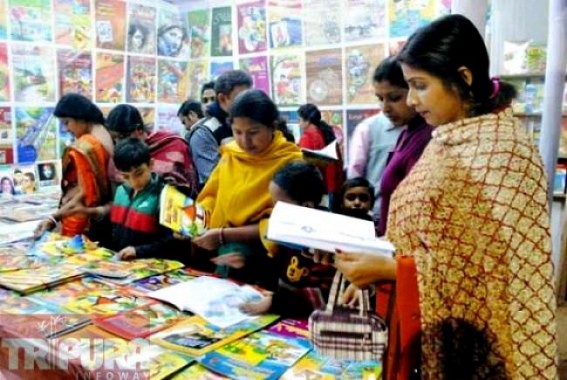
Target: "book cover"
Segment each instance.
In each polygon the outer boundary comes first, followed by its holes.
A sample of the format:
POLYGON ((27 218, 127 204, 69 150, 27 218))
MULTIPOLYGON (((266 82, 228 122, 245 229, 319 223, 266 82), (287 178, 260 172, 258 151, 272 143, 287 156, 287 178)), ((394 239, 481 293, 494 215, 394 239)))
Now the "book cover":
POLYGON ((345 48, 345 58, 344 63, 346 83, 346 100, 348 104, 376 104, 377 100, 373 84, 373 74, 376 67, 376 62, 381 62, 385 57, 385 49, 383 44, 375 44, 373 45, 367 45, 345 48))
POLYGON ((559 152, 559 156, 565 158, 567 157, 567 117, 562 117, 561 128, 560 141, 559 152))
POLYGON ((246 54, 265 51, 267 44, 266 17, 266 7, 265 0, 256 1, 237 5, 238 35, 239 50, 240 54, 246 54))
POLYGON ((57 56, 59 75, 59 93, 61 96, 67 93, 78 93, 92 100, 93 86, 92 88, 93 78, 92 56, 90 52, 79 52, 71 50, 57 50, 57 56))
POLYGON ((55 43, 70 46, 76 49, 91 49, 91 43, 92 30, 91 19, 91 9, 90 0, 54 0, 53 4, 55 16, 55 43))
POLYGON ((295 106, 303 103, 305 99, 303 89, 304 84, 303 69, 303 59, 301 55, 281 55, 279 56, 271 56, 272 93, 274 102, 279 106, 295 106))
POLYGON ((125 46, 126 8, 126 2, 122 0, 95 0, 95 17, 96 39, 96 48, 124 51, 125 46))
POLYGON ((311 350, 311 345, 307 339, 285 337, 265 331, 260 331, 234 342, 229 343, 218 349, 208 353, 197 360, 200 364, 217 373, 232 378, 277 379, 287 370, 294 365, 297 361, 311 350))
POLYGON ((157 112, 157 119, 154 127, 154 131, 165 130, 173 132, 181 136, 185 135, 185 126, 181 122, 177 114, 179 109, 178 104, 169 106, 163 105, 158 105, 157 112))
POLYGON ((160 213, 159 220, 160 224, 184 236, 193 237, 203 234, 206 230, 208 225, 208 216, 206 211, 196 202, 182 193, 173 186, 167 184, 163 189, 160 198, 160 213))
POLYGON ((294 338, 300 337, 307 338, 309 337, 308 325, 307 321, 303 320, 285 319, 279 321, 268 328, 268 331, 272 333, 294 338))
POLYGON ((201 365, 196 363, 188 367, 173 375, 170 380, 185 380, 189 379, 196 380, 225 380, 229 378, 219 375, 209 370, 201 365))
MULTIPOLYGON (((54 160, 58 158, 57 145, 56 120, 53 114, 53 108, 49 107, 15 107, 15 117, 18 163, 29 163, 41 160, 54 160)), ((35 167, 31 170, 32 176, 27 176, 30 181, 36 182, 35 173, 35 167)), ((23 182, 27 181, 24 177, 23 182)))
POLYGON ((23 294, 28 294, 32 292, 72 280, 82 275, 82 273, 75 265, 69 264, 61 264, 57 266, 42 266, 38 268, 26 269, 10 272, 0 273, 0 285, 19 292, 23 294))
POLYGON ((212 9, 212 23, 211 51, 210 55, 214 57, 223 56, 232 56, 233 49, 232 32, 232 7, 218 7, 212 9))
MULTIPOLYGON (((10 107, 0 107, 0 165, 11 164, 14 162, 14 148, 15 136, 14 131, 12 127, 12 113, 10 107)), ((11 175, 3 176, 3 178, 6 177, 11 180, 11 175)))
POLYGON ((154 302, 116 315, 105 317, 100 317, 93 320, 94 324, 114 334, 127 339, 143 338, 149 335, 166 328, 180 320, 185 315, 174 308, 161 303, 154 302))
POLYGON ((331 126, 335 126, 341 129, 342 129, 343 125, 344 125, 343 112, 342 110, 320 110, 321 114, 321 119, 325 121, 331 126))
POLYGON ((274 49, 279 49, 302 46, 303 41, 302 16, 302 4, 300 0, 268 0, 269 13, 268 26, 270 47, 274 49))
POLYGON ((388 6, 389 12, 388 16, 389 20, 389 34, 391 38, 407 37, 412 34, 415 30, 431 22, 436 16, 435 8, 436 2, 435 0, 424 0, 416 2, 393 0, 388 0, 388 6))
POLYGON ((339 249, 349 252, 358 252, 368 254, 383 255, 391 258, 395 250, 391 243, 375 237, 375 228, 373 222, 310 208, 298 206, 279 201, 275 206, 270 217, 267 234, 268 239, 286 244, 291 244, 331 252, 339 249))
POLYGON ((45 20, 52 20, 51 4, 51 0, 9 0, 9 21, 11 39, 17 41, 52 42, 52 31, 51 27, 52 23, 45 20))
POLYGON ((132 103, 155 103, 156 87, 156 58, 132 56, 128 56, 127 75, 127 86, 126 101, 132 103))
POLYGON ((128 3, 128 28, 127 51, 131 53, 135 53, 152 55, 156 55, 156 36, 155 32, 156 28, 156 8, 144 5, 133 3, 128 3))
POLYGON ((7 47, 6 43, 0 43, 0 101, 4 102, 11 100, 10 87, 10 69, 8 63, 7 47))
MULTIPOLYGON (((343 26, 345 42, 355 42, 373 39, 374 40, 386 37, 386 23, 387 17, 385 0, 344 0, 344 26, 343 26), (370 9, 374 10, 371 12, 367 11, 370 9)), ((376 66, 379 61, 373 61, 372 65, 376 66)))
POLYGON ((38 178, 39 190, 56 190, 60 189, 62 175, 61 160, 53 160, 49 161, 41 161, 36 163, 36 171, 38 178))
POLYGON ((150 336, 150 342, 160 345, 166 348, 196 356, 202 355, 233 341, 237 340, 274 322, 279 317, 272 315, 265 315, 250 320, 244 321, 224 329, 222 329, 207 322, 203 318, 196 316, 184 319, 173 326, 150 336))
MULTIPOLYGON (((303 3, 303 13, 305 41, 307 47, 314 47, 322 45, 335 45, 340 43, 342 39, 341 34, 342 19, 341 4, 341 0, 305 0, 303 3)), ((372 12, 372 18, 376 17, 375 12, 372 12)), ((367 8, 366 12, 369 13, 367 8)))
POLYGON ((188 83, 187 78, 188 74, 187 69, 188 64, 185 62, 162 59, 158 59, 158 86, 157 90, 158 102, 162 103, 179 104, 186 100, 187 88, 188 83))
POLYGON ((209 74, 209 61, 206 59, 202 59, 200 60, 193 60, 189 62, 188 66, 189 74, 188 79, 191 84, 189 87, 189 92, 187 98, 200 99, 200 90, 203 84, 210 81, 209 74))
POLYGON ((149 293, 178 283, 183 282, 194 279, 196 277, 189 273, 184 269, 178 269, 162 274, 149 277, 139 280, 135 282, 130 285, 130 289, 134 292, 144 295, 149 293))
POLYGON ((354 361, 338 361, 326 356, 321 355, 313 350, 302 358, 291 368, 285 372, 281 379, 286 380, 314 379, 327 380, 374 380, 382 378, 382 366, 380 362, 372 360, 356 362, 354 361))
POLYGON ((566 190, 567 176, 567 166, 563 165, 557 165, 554 178, 553 190, 555 194, 565 194, 566 190))
POLYGON ((191 39, 191 58, 196 59, 207 57, 210 50, 210 38, 211 22, 209 9, 201 9, 188 12, 188 17, 191 39))
POLYGON ((67 302, 59 305, 64 309, 74 313, 88 315, 112 315, 123 312, 148 304, 151 300, 132 295, 122 290, 117 289, 105 291, 89 291, 78 294, 67 302))
POLYGON ((352 134, 360 122, 374 115, 378 114, 381 111, 377 108, 360 109, 356 110, 346 110, 346 121, 347 139, 347 143, 352 135, 352 134))
POLYGON ((14 85, 14 100, 18 102, 34 103, 41 102, 55 102, 55 90, 56 76, 54 48, 46 46, 32 46, 16 44, 12 44, 12 82, 14 85))
POLYGON ((306 52, 307 95, 307 102, 322 105, 339 105, 343 103, 342 90, 342 79, 343 75, 342 68, 342 56, 341 49, 329 49, 316 51, 306 52))
POLYGON ((0 305, 0 312, 2 315, 7 314, 25 315, 34 314, 52 314, 54 309, 41 303, 35 302, 35 300, 25 297, 21 297, 17 294, 14 293, 8 297, 4 297, 0 305))
POLYGON ((242 58, 240 59, 239 64, 240 69, 244 70, 252 77, 253 81, 253 88, 263 90, 266 94, 270 94, 270 82, 268 70, 268 60, 266 56, 256 56, 258 57, 242 58))
POLYGON ((164 288, 148 294, 149 297, 170 303, 175 306, 180 310, 192 312, 200 316, 209 322, 219 327, 224 328, 248 319, 252 317, 239 311, 238 307, 244 303, 261 300, 262 295, 257 290, 248 285, 240 286, 228 280, 205 276, 197 278, 168 287, 164 288), (207 297, 201 297, 202 294, 207 294, 207 297))
POLYGON ((210 62, 210 72, 212 80, 216 80, 219 76, 225 72, 230 71, 234 69, 234 64, 232 60, 224 60, 220 61, 216 60, 210 62))
POLYGON ((7 16, 7 0, 0 0, 0 39, 5 40, 7 39, 7 29, 8 25, 7 16))
POLYGON ((157 51, 159 56, 183 59, 184 61, 189 59, 189 38, 187 20, 182 15, 177 8, 170 8, 160 7, 158 10, 158 22, 157 45, 157 51))

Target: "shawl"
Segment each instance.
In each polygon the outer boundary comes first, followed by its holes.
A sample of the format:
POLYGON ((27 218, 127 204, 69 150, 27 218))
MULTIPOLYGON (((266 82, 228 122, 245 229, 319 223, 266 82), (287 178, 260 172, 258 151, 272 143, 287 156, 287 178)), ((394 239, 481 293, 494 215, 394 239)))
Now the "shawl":
MULTIPOLYGON (((65 149, 62 159, 63 177, 63 196, 74 187, 78 186, 84 191, 83 204, 88 207, 94 207, 105 203, 110 198, 110 186, 107 171, 109 156, 102 143, 95 137, 89 134, 85 134, 78 139, 70 146, 65 149)), ((88 226, 88 218, 83 215, 76 214, 62 218, 62 234, 66 236, 73 236, 77 234, 82 234, 88 226)))
POLYGON ((398 254, 414 256, 416 266, 420 302, 422 337, 422 374, 424 379, 482 378, 491 379, 553 379, 557 378, 556 357, 557 350, 551 242, 547 198, 547 185, 541 160, 529 136, 508 109, 500 113, 470 118, 438 127, 420 160, 394 193, 390 207, 387 237, 396 247, 398 254))

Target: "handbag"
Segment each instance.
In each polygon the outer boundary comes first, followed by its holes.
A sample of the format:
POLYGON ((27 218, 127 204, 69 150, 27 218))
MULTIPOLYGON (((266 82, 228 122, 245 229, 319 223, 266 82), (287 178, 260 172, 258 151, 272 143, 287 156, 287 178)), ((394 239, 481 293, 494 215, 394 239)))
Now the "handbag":
POLYGON ((308 323, 310 340, 320 354, 332 357, 338 360, 353 360, 357 361, 370 360, 381 360, 386 348, 388 340, 388 330, 386 324, 381 318, 370 311, 370 303, 368 290, 359 290, 357 295, 360 299, 358 308, 344 306, 339 304, 339 297, 345 290, 345 281, 341 273, 337 271, 334 278, 326 308, 322 310, 316 310, 310 315, 308 323))

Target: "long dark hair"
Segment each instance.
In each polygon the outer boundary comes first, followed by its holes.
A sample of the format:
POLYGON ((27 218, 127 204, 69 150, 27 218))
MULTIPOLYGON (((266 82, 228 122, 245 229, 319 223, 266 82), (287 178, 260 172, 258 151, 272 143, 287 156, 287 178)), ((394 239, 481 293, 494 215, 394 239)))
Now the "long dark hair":
POLYGON ((404 78, 400 63, 397 58, 397 56, 389 56, 382 61, 377 67, 374 72, 373 77, 373 81, 378 83, 385 81, 389 83, 390 85, 402 88, 408 89, 408 85, 404 78))
POLYGON ((447 89, 456 89, 462 100, 470 104, 470 116, 477 116, 489 113, 502 108, 508 106, 516 95, 516 90, 512 85, 499 80, 495 83, 489 76, 489 56, 483 38, 472 22, 462 15, 449 15, 438 19, 430 24, 417 30, 408 40, 397 58, 403 63, 416 69, 422 70, 442 80, 447 89), (458 70, 462 67, 468 68, 472 74, 472 84, 468 85, 458 70))
POLYGON ((256 89, 251 89, 240 93, 236 98, 230 109, 229 115, 231 123, 233 118, 238 117, 246 117, 256 122, 266 126, 272 129, 276 129, 276 122, 279 117, 279 112, 277 107, 267 94, 260 90, 256 89))
POLYGON ((315 125, 322 133, 325 145, 327 145, 334 141, 336 137, 331 126, 326 123, 321 117, 321 113, 316 105, 307 103, 301 106, 298 110, 298 115, 304 120, 310 123, 315 125))

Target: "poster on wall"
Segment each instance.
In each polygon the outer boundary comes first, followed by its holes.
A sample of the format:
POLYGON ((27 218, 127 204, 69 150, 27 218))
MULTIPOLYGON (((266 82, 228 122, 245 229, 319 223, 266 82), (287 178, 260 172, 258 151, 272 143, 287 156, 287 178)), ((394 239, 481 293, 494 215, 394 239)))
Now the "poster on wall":
POLYGON ((210 80, 209 77, 209 64, 208 60, 189 61, 188 77, 189 77, 188 81, 189 85, 188 94, 188 98, 196 99, 200 99, 200 90, 202 85, 210 80))
POLYGON ((385 57, 384 46, 381 44, 359 46, 346 48, 345 53, 345 61, 344 66, 346 73, 346 100, 348 104, 376 104, 376 99, 375 92, 373 86, 373 75, 374 71, 378 65, 385 57))
POLYGON ((10 101, 10 68, 8 64, 7 47, 5 43, 0 43, 0 101, 10 101))
POLYGON ((146 57, 128 56, 127 75, 127 84, 126 101, 130 103, 155 103, 155 90, 156 80, 155 75, 156 65, 155 58, 146 57))
POLYGON ((185 100, 185 95, 187 92, 187 62, 161 59, 158 62, 158 102, 179 104, 185 100))
POLYGON ((378 108, 369 109, 347 110, 346 115, 346 123, 347 141, 350 141, 352 134, 360 122, 367 118, 376 114, 380 111, 378 108))
POLYGON ((407 37, 420 27, 425 25, 430 22, 435 18, 435 10, 436 0, 389 0, 389 14, 390 38, 407 37))
POLYGON ((234 69, 234 64, 232 60, 228 61, 211 61, 210 66, 210 75, 212 80, 215 80, 223 73, 234 69))
POLYGON ((307 102, 315 104, 319 106, 324 105, 338 105, 342 104, 342 62, 341 49, 330 49, 326 50, 306 52, 307 95, 307 102))
POLYGON ((387 17, 385 0, 344 0, 344 36, 345 42, 354 42, 375 39, 386 38, 386 23, 387 17), (368 12, 370 8, 372 11, 368 12))
POLYGON ((14 135, 12 125, 11 111, 10 107, 0 107, 0 164, 10 164, 14 162, 14 152, 13 148, 14 140, 14 135))
POLYGON ((249 73, 253 80, 253 88, 259 89, 263 91, 267 94, 270 94, 270 89, 267 56, 257 56, 259 57, 241 58, 239 64, 239 68, 249 73))
POLYGON ((451 14, 452 0, 441 0, 439 1, 438 2, 438 17, 445 15, 451 14))
POLYGON ((38 188, 37 177, 34 165, 18 165, 13 167, 13 182, 16 195, 17 194, 32 194, 37 192, 38 188))
POLYGON ((12 44, 12 66, 15 101, 20 102, 55 102, 55 72, 54 53, 52 48, 43 46, 38 46, 18 45, 12 44))
POLYGON ((269 30, 270 47, 275 49, 301 46, 303 41, 302 26, 302 18, 301 20, 302 9, 301 0, 269 0, 268 4, 269 10, 269 30))
POLYGON ((52 189, 56 189, 60 185, 60 181, 62 177, 61 172, 61 160, 53 160, 51 161, 47 161, 37 162, 35 166, 37 178, 37 182, 39 191, 44 190, 52 189))
POLYGON ((321 110, 321 118, 330 125, 332 126, 336 126, 342 129, 344 125, 343 112, 342 110, 321 110))
POLYGON ((187 25, 186 21, 176 9, 172 9, 160 8, 158 14, 157 52, 159 56, 184 59, 185 60, 189 58, 189 38, 187 25))
POLYGON ((91 46, 91 17, 90 0, 54 0, 55 24, 55 42, 59 44, 71 46, 77 49, 89 49, 91 46))
POLYGON ((53 107, 15 107, 16 134, 17 140, 17 157, 19 163, 23 163, 34 162, 40 160, 53 160, 58 158, 57 151, 57 121, 53 114, 53 107))
POLYGON ((265 51, 267 44, 266 21, 266 9, 264 0, 243 4, 237 6, 238 24, 238 36, 239 50, 240 54, 245 54, 265 51))
POLYGON ((96 102, 109 103, 120 103, 124 101, 124 55, 98 52, 96 56, 96 70, 95 93, 95 98, 96 102))
POLYGON ((155 108, 153 107, 137 107, 140 112, 141 115, 145 125, 154 124, 155 122, 155 108))
POLYGON ((72 50, 57 50, 57 56, 59 75, 59 94, 61 96, 67 93, 78 93, 83 95, 92 100, 92 85, 93 81, 92 70, 92 57, 90 52, 79 52, 72 50))
POLYGON ((232 7, 228 7, 212 8, 212 17, 211 56, 232 56, 233 49, 232 34, 232 7))
POLYGON ((99 48, 123 51, 125 46, 126 4, 123 0, 95 0, 95 16, 96 38, 96 46, 99 48))
MULTIPOLYGON (((71 146, 75 139, 73 135, 60 120, 56 120, 59 137, 59 152, 58 157, 62 157, 64 152, 67 147, 71 146)), ((103 112, 104 116, 108 115, 103 112)), ((103 109, 101 106, 101 112, 103 109)))
POLYGON ((300 55, 294 55, 271 56, 271 67, 273 99, 278 106, 292 106, 299 105, 304 102, 303 86, 304 82, 302 74, 302 69, 303 63, 300 55))
POLYGON ((390 40, 388 44, 388 54, 389 56, 393 55, 397 55, 402 49, 406 42, 406 41, 407 40, 404 39, 400 40, 390 40))
POLYGON ((8 26, 7 17, 7 1, 9 0, 0 0, 0 40, 4 40, 7 39, 7 24, 8 26))
POLYGON ((152 55, 156 54, 156 38, 155 34, 156 22, 156 8, 139 4, 130 3, 128 5, 128 31, 127 46, 128 52, 135 53, 152 55))
POLYGON ((51 16, 51 0, 9 0, 9 22, 11 39, 19 41, 48 42, 52 42, 51 16))
POLYGON ((167 130, 178 134, 181 136, 183 136, 185 132, 184 126, 179 119, 177 115, 178 107, 164 106, 159 106, 157 112, 157 120, 155 124, 155 131, 160 130, 167 130))
POLYGON ((337 44, 341 42, 341 7, 340 0, 305 0, 303 4, 304 6, 303 12, 304 24, 305 43, 309 47, 325 45, 337 44))
POLYGON ((202 9, 189 12, 188 17, 191 41, 190 44, 191 48, 190 50, 191 58, 203 58, 207 56, 210 50, 210 30, 211 26, 210 19, 210 14, 208 9, 202 9))

